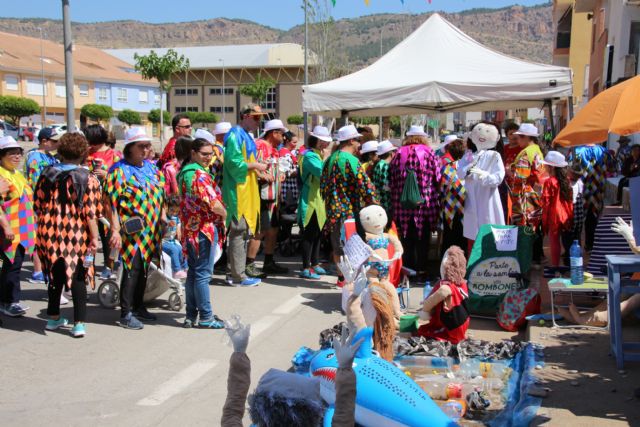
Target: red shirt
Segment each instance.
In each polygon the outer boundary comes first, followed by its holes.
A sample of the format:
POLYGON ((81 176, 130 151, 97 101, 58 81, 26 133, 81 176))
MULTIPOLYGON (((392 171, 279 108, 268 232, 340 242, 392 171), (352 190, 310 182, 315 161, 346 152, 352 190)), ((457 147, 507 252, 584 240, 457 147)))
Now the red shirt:
POLYGON ((167 162, 173 159, 175 159, 175 148, 176 138, 172 137, 168 142, 158 162, 158 167, 160 167, 167 162))
POLYGON ((436 285, 432 290, 430 295, 438 291, 442 285, 448 285, 451 290, 450 303, 449 308, 445 307, 445 302, 440 303, 433 309, 431 318, 428 324, 421 326, 417 333, 418 335, 443 341, 447 341, 456 344, 465 339, 467 330, 470 322, 469 316, 465 302, 468 296, 468 290, 466 280, 459 284, 441 280, 436 285))
POLYGON ((110 169, 112 165, 122 159, 123 155, 119 151, 109 148, 109 149, 102 151, 89 152, 87 157, 86 162, 92 172, 99 168, 106 171, 110 169))

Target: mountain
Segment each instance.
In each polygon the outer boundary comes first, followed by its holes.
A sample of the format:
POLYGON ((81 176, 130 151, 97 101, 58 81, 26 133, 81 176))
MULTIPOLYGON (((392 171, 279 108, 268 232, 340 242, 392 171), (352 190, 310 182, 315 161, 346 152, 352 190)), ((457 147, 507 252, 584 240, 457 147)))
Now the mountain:
MULTIPOLYGON (((165 47, 208 45, 288 42, 303 43, 303 25, 297 26, 287 31, 279 30, 245 20, 218 18, 208 20, 180 23, 149 24, 137 21, 117 21, 90 23, 72 23, 72 31, 75 43, 102 48, 165 47)), ((498 51, 520 58, 545 63, 551 63, 553 42, 552 8, 551 3, 533 7, 513 6, 497 9, 473 9, 443 16, 463 31, 480 42, 498 51)), ((331 24, 331 36, 348 70, 355 70, 373 62, 380 54, 380 37, 384 52, 388 51, 427 19, 429 14, 402 15, 398 14, 378 14, 355 18, 338 20, 331 24)), ((0 31, 35 37, 40 37, 39 26, 43 29, 44 37, 53 41, 62 42, 62 22, 57 20, 0 18, 0 31)), ((312 25, 311 38, 315 34, 312 25)), ((313 39, 309 45, 313 49, 313 39)))

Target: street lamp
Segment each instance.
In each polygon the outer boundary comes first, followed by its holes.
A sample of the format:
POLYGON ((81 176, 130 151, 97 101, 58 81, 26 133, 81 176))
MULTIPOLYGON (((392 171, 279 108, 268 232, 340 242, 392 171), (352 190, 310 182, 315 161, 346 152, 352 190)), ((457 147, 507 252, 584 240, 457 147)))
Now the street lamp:
POLYGON ((223 59, 219 59, 219 63, 220 61, 222 65, 222 118, 224 122, 226 117, 225 97, 226 99, 225 86, 225 64, 223 59))
POLYGON ((46 126, 46 114, 47 116, 46 109, 46 88, 44 70, 43 44, 43 31, 42 27, 38 27, 40 34, 40 52, 41 72, 41 76, 43 91, 42 97, 43 109, 41 117, 42 122, 41 127, 44 129, 46 126))

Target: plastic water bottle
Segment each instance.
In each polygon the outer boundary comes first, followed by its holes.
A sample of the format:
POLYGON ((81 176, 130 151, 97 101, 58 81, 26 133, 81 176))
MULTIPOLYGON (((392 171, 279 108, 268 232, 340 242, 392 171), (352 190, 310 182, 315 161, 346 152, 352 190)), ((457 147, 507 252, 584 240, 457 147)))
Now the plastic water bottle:
POLYGON ((583 270, 583 261, 581 248, 578 240, 575 240, 570 249, 570 263, 571 281, 572 285, 580 285, 584 283, 583 270))
POLYGON ((430 283, 430 281, 426 281, 423 290, 423 299, 422 301, 426 300, 429 295, 433 289, 430 283))

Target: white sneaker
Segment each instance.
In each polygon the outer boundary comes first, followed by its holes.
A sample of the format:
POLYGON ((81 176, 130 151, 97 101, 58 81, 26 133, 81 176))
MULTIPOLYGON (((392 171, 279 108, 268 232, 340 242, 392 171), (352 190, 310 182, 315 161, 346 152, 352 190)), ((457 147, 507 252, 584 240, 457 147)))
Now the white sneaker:
POLYGON ((68 304, 69 300, 63 295, 65 294, 61 294, 60 301, 60 305, 64 305, 68 304))

